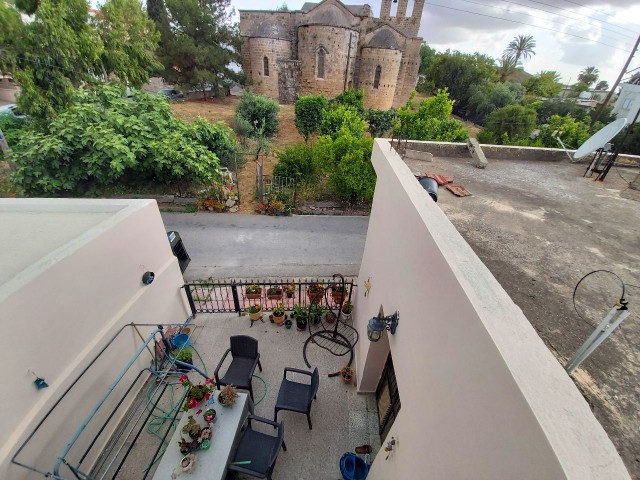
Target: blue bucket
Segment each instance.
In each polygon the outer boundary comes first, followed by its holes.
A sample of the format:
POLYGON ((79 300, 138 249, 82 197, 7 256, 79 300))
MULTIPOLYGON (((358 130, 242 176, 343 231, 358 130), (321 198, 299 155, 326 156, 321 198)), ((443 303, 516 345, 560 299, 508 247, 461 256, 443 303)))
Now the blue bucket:
POLYGON ((369 468, 363 459, 352 453, 346 453, 341 457, 340 464, 340 470, 344 480, 363 480, 367 477, 369 468))
POLYGON ((181 347, 190 347, 189 336, 188 334, 179 334, 174 337, 173 338, 172 342, 175 349, 177 349, 181 347))

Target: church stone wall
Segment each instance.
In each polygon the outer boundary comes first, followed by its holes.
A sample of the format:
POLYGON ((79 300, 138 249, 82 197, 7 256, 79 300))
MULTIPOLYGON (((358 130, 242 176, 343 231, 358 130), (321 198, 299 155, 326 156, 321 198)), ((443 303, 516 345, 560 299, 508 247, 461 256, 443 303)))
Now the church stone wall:
POLYGON ((345 73, 348 65, 347 82, 347 87, 353 84, 355 61, 359 36, 358 32, 347 28, 321 25, 306 25, 299 27, 298 35, 298 59, 302 60, 301 71, 301 95, 314 94, 322 94, 330 99, 344 91, 345 83, 345 73), (320 48, 324 48, 326 52, 324 66, 324 78, 317 78, 317 53, 320 48), (351 41, 351 48, 348 47, 351 41))
POLYGON ((416 87, 420 62, 420 57, 419 53, 421 44, 421 39, 415 38, 407 41, 402 57, 395 95, 393 102, 393 107, 397 108, 403 105, 408 99, 412 91, 416 87))
POLYGON ((359 77, 359 88, 363 88, 365 92, 364 102, 366 107, 386 110, 392 107, 396 90, 398 77, 402 56, 402 52, 391 49, 369 48, 363 48, 360 60, 359 77), (374 88, 375 71, 378 66, 382 68, 378 87, 374 88))
POLYGON ((251 67, 250 74, 253 80, 253 88, 256 93, 262 95, 278 100, 279 98, 278 70, 277 59, 291 59, 291 42, 286 40, 282 40, 262 38, 250 38, 250 59, 251 67), (264 58, 268 58, 269 72, 268 76, 264 76, 264 58))

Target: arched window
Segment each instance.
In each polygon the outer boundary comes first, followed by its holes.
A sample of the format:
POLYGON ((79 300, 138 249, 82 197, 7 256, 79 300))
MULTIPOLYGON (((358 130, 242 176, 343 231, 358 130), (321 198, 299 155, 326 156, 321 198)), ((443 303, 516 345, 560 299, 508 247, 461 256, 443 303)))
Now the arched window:
POLYGON ((269 76, 269 61, 267 57, 265 56, 263 59, 263 64, 264 76, 269 76))
POLYGON ((378 89, 379 87, 380 80, 381 74, 381 67, 382 66, 378 65, 375 70, 375 72, 373 86, 374 89, 378 89))
POLYGON ((317 78, 324 78, 325 53, 325 51, 322 47, 318 50, 317 57, 317 78))

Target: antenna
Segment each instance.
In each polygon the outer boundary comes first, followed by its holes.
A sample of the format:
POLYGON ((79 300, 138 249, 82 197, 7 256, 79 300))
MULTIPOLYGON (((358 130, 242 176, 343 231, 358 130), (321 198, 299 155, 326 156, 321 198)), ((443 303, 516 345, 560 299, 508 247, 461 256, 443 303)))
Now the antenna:
POLYGON ((618 155, 614 146, 609 143, 627 124, 627 118, 620 118, 602 128, 583 143, 574 153, 573 158, 577 160, 581 159, 595 152, 594 157, 583 176, 590 176, 594 173, 598 174, 595 180, 603 181, 618 155))

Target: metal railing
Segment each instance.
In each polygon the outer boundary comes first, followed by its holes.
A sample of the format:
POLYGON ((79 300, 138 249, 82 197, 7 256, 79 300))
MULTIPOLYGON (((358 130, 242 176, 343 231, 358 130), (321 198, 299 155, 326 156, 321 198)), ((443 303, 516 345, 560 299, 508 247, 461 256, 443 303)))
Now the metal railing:
POLYGON ((345 291, 341 300, 339 293, 334 293, 332 287, 336 284, 334 279, 321 278, 315 279, 280 279, 240 280, 214 280, 193 282, 187 283, 183 286, 193 315, 200 313, 235 313, 242 314, 250 305, 261 304, 264 310, 271 310, 278 304, 282 302, 286 311, 292 311, 295 304, 306 309, 312 302, 312 297, 308 292, 309 286, 319 284, 327 291, 321 303, 326 304, 326 300, 336 305, 350 301, 357 286, 352 279, 345 279, 345 291), (254 285, 261 289, 259 294, 247 293, 247 287, 254 285), (280 293, 269 294, 270 288, 280 289, 280 293))

